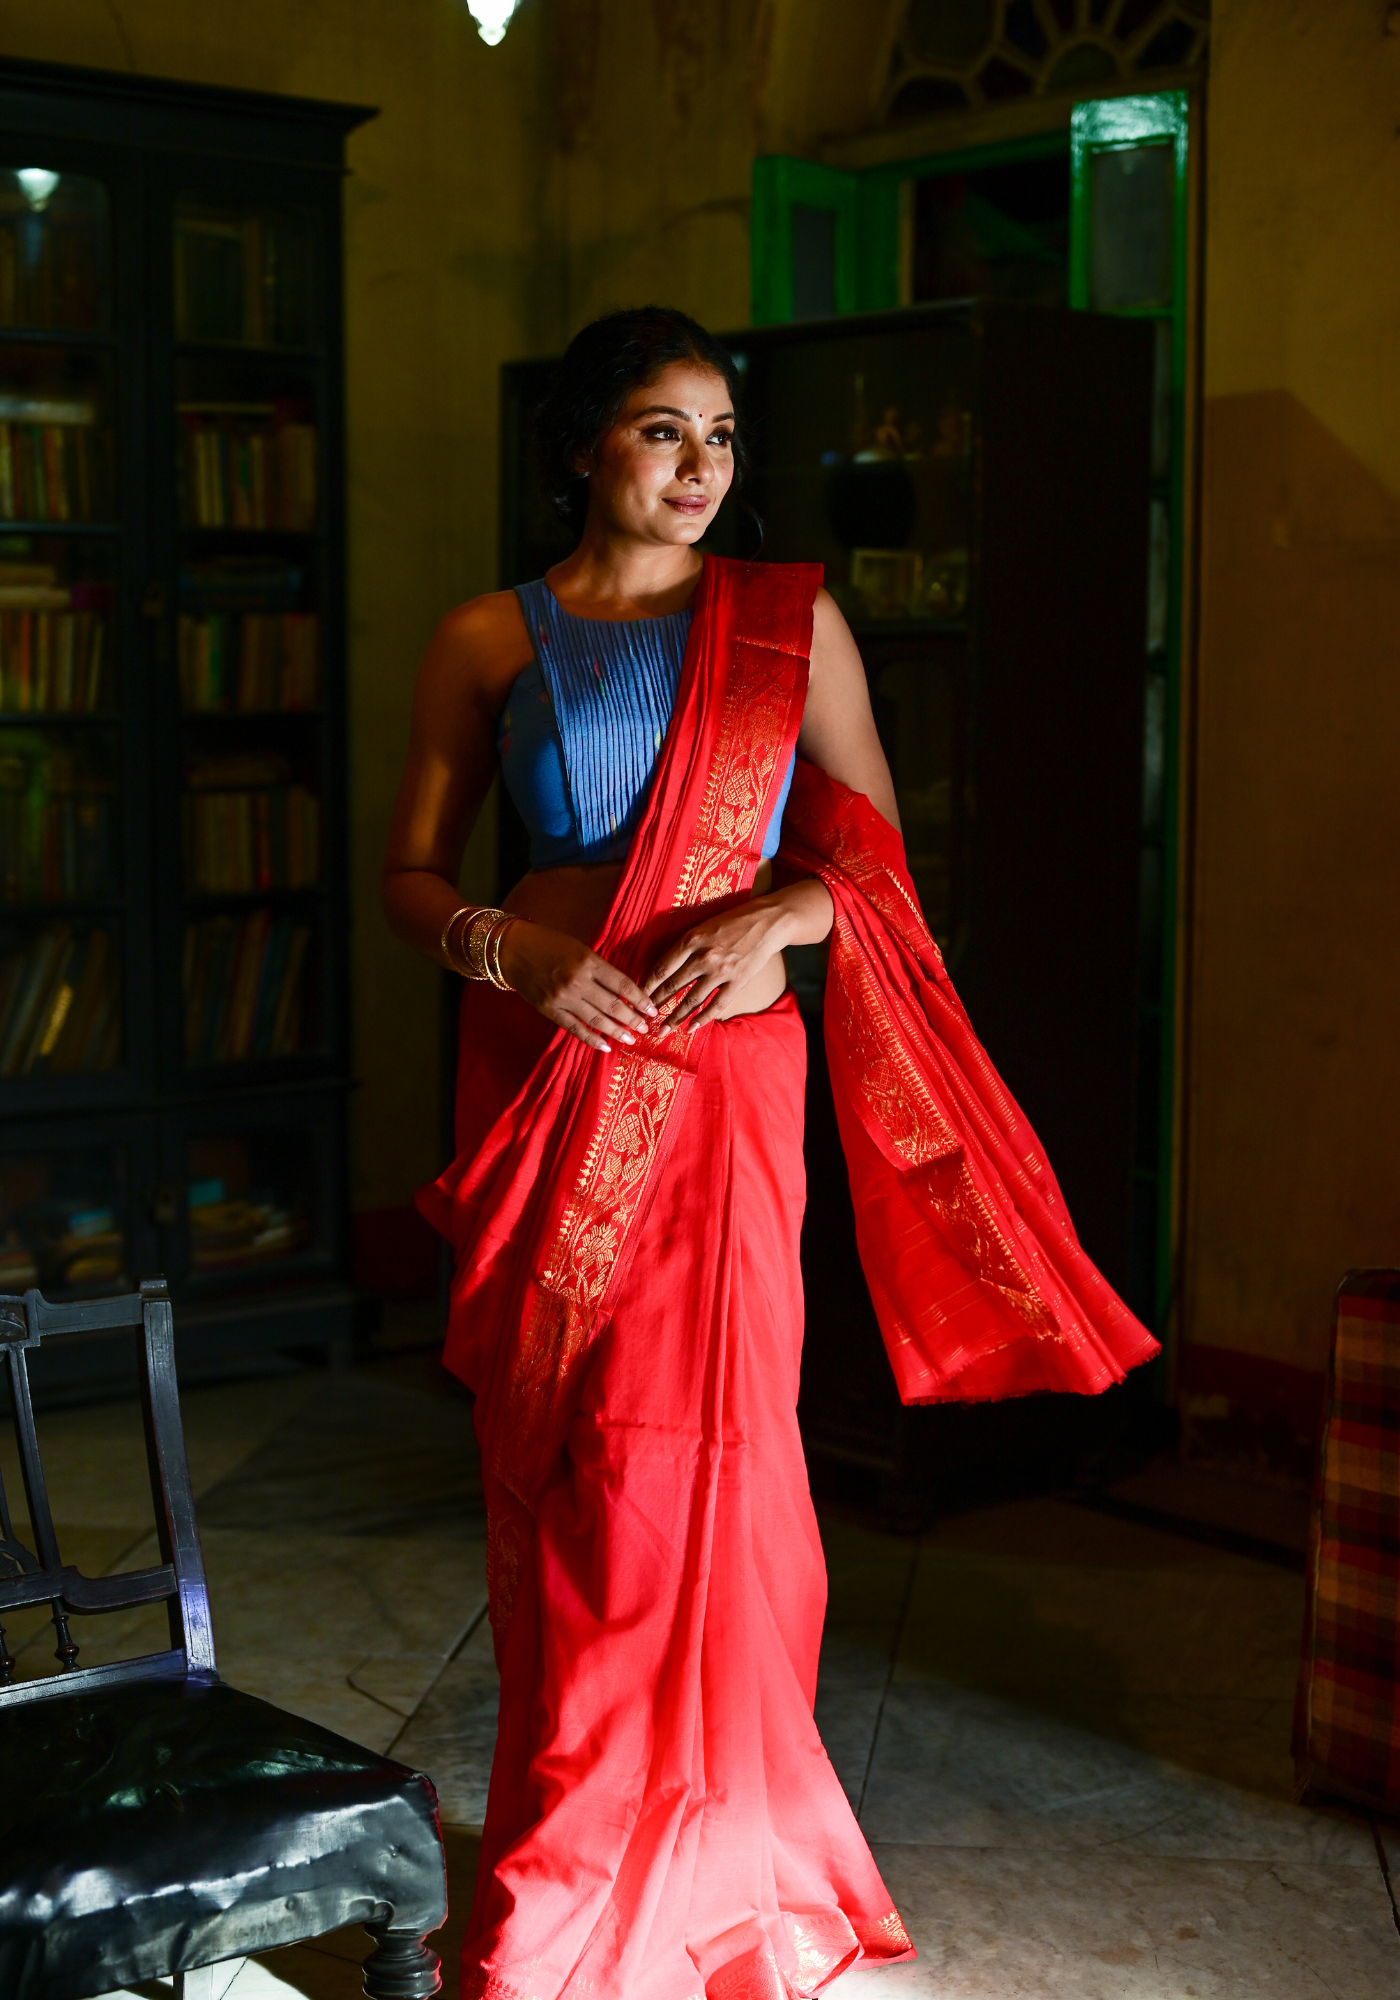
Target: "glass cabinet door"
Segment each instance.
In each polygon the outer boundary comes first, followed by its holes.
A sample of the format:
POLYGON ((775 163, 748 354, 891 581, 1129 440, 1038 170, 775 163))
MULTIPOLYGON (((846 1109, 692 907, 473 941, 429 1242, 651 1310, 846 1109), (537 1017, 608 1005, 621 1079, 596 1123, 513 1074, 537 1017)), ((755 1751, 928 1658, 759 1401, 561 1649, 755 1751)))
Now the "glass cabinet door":
POLYGON ((128 1218, 128 1164, 123 1147, 107 1144, 79 1144, 60 1149, 10 1146, 0 1152, 0 1292, 15 1294, 37 1285, 50 1297, 117 1290, 129 1283, 128 1218))
POLYGON ((107 1072, 123 1062, 122 971, 124 916, 122 681, 113 612, 117 577, 115 429, 116 351, 112 327, 110 202, 101 180, 44 167, 0 166, 0 1079, 107 1072))
POLYGON ((899 620, 944 625, 962 621, 968 597, 975 353, 965 329, 931 329, 918 344, 896 334, 852 334, 795 342, 780 353, 735 353, 751 383, 744 408, 759 445, 758 507, 765 524, 764 556, 775 561, 822 561, 828 587, 855 629, 899 620))
POLYGON ((271 1107, 235 1098, 171 1118, 165 1143, 170 1181, 179 1189, 160 1254, 179 1295, 209 1300, 286 1283, 303 1284, 323 1276, 335 1263, 341 1129, 338 1108, 313 1092, 271 1107))
MULTIPOLYGON (((182 960, 185 1063, 204 1072, 316 1053, 323 1045, 326 733, 320 611, 322 564, 321 365, 313 313, 316 240, 310 218, 283 206, 184 193, 176 198, 173 221, 178 571, 175 639, 180 713, 182 960)), ((229 1179, 190 1169, 201 1186, 229 1179)))

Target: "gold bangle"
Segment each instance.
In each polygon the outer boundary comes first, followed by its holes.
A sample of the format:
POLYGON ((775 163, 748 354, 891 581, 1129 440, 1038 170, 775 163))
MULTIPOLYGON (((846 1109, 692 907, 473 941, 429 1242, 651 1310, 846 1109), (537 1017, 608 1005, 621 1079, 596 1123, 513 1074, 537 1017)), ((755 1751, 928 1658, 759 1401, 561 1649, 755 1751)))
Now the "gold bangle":
POLYGON ((463 955, 470 968, 469 977, 480 980, 489 979, 485 951, 490 930, 505 917, 506 912, 490 907, 484 907, 475 911, 463 932, 463 955))
POLYGON ((497 989, 504 992, 510 992, 514 990, 504 976, 500 963, 500 949, 502 940, 515 919, 506 914, 501 921, 492 926, 487 936, 484 953, 488 979, 497 989))
POLYGON ((449 968, 455 972, 460 970, 453 956, 451 944, 451 934, 459 919, 469 914, 472 907, 465 905, 458 908, 449 919, 443 930, 440 941, 440 951, 447 960, 449 968))

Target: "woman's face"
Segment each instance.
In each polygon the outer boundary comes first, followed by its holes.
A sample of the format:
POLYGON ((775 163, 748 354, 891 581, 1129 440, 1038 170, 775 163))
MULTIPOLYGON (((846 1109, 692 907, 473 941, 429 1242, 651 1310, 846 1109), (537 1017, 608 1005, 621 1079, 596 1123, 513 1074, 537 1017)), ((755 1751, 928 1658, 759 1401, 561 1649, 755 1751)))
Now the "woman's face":
POLYGON ((611 533, 655 544, 688 545, 698 541, 710 524, 733 479, 732 437, 735 419, 724 377, 697 362, 670 363, 649 382, 630 390, 611 429, 602 436, 589 463, 590 518, 611 533))

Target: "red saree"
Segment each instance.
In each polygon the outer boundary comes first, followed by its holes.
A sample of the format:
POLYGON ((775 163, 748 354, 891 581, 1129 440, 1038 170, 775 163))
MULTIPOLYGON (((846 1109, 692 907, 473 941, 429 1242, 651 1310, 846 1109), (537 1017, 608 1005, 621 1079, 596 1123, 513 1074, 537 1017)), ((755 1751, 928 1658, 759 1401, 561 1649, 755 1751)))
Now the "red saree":
MULTIPOLYGON (((603 1057, 549 1027, 523 1001, 475 986, 464 997, 456 1163, 419 1201, 458 1252, 446 1361, 474 1390, 488 1513, 488 1578, 503 1692, 480 1874, 462 1965, 466 2000, 787 2000, 814 1994, 848 1966, 913 1954, 811 1719, 826 1585, 795 1416, 800 1356, 804 1034, 790 995, 767 1010, 603 1057)), ((969 1030, 914 903, 897 837, 866 802, 801 765, 786 817, 785 866, 826 879, 837 907, 826 1026, 867 1271, 906 1399, 1104 1386, 1156 1349, 1080 1252, 1043 1157, 969 1030)), ((818 570, 706 560, 671 726, 616 897, 594 948, 637 979, 707 903, 744 896, 801 718, 818 570)))

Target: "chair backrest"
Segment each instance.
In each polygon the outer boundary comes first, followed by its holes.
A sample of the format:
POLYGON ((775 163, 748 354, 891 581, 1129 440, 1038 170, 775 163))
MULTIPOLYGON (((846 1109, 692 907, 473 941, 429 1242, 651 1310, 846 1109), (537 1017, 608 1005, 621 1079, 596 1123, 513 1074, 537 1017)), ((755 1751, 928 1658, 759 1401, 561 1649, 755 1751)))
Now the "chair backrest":
POLYGON ((8 1372, 12 1420, 34 1549, 16 1537, 9 1502, 0 1477, 0 1707, 132 1679, 213 1675, 215 1666, 207 1588, 198 1537, 177 1395, 171 1306, 164 1280, 147 1280, 133 1294, 66 1304, 52 1304, 35 1288, 20 1296, 0 1294, 0 1342, 8 1372), (35 1424, 28 1372, 28 1354, 51 1338, 125 1332, 137 1340, 145 1437, 161 1564, 140 1570, 92 1579, 64 1563, 57 1543, 35 1424), (162 1602, 168 1607, 170 1650, 84 1669, 67 1624, 71 1615, 125 1611, 162 1602), (50 1604, 62 1672, 17 1683, 2 1623, 9 1612, 50 1604))

